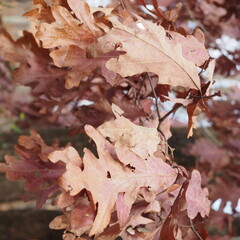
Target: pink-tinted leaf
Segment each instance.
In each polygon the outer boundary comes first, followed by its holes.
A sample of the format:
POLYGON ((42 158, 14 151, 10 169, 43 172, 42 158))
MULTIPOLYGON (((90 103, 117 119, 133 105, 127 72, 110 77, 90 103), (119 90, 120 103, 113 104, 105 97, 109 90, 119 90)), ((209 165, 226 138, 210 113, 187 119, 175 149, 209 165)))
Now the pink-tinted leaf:
MULTIPOLYGON (((111 213, 115 207, 117 197, 119 193, 124 193, 124 199, 121 204, 124 204, 130 208, 136 199, 142 187, 146 187, 154 194, 171 186, 175 180, 176 176, 176 171, 159 158, 152 156, 143 159, 131 151, 126 147, 123 152, 120 147, 117 153, 117 158, 112 145, 96 130, 90 126, 85 127, 87 134, 96 142, 99 158, 96 158, 89 150, 85 149, 83 160, 83 170, 75 165, 71 163, 71 155, 67 158, 62 160, 66 163, 66 171, 61 178, 60 184, 65 190, 70 192, 71 195, 76 195, 84 189, 87 189, 91 194, 94 204, 98 204, 97 214, 92 228, 90 232, 90 235, 102 232, 109 222, 110 220, 111 213), (134 164, 130 164, 137 170, 134 171, 127 166, 129 165, 126 161, 126 157, 128 154, 134 164)), ((49 157, 52 162, 56 162, 61 159, 56 156, 61 156, 61 151, 50 153, 49 157)), ((68 150, 61 150, 69 154, 72 150, 68 148, 68 150)), ((118 127, 115 127, 116 131, 118 131, 118 127)), ((145 131, 145 129, 140 129, 140 131, 145 131)), ((128 215, 123 218, 127 219, 128 215)), ((113 127, 111 131, 115 131, 113 127)))
POLYGON ((199 212, 203 218, 208 216, 209 215, 210 207, 210 202, 208 198, 207 199, 208 194, 208 190, 206 188, 204 189, 201 188, 201 176, 198 170, 193 170, 191 176, 191 178, 189 182, 189 185, 186 192, 186 196, 187 208, 188 215, 192 220, 196 217, 199 212))
POLYGON ((46 145, 41 138, 35 131, 31 131, 31 137, 24 136, 20 137, 19 141, 19 145, 16 146, 16 150, 21 159, 16 158, 11 156, 5 156, 6 163, 0 163, 0 171, 6 173, 6 177, 11 181, 17 181, 21 179, 25 180, 24 187, 27 192, 29 192, 37 197, 37 207, 41 207, 49 197, 55 193, 60 190, 57 181, 64 171, 64 165, 60 163, 56 164, 51 163, 48 159, 47 155, 51 152, 57 149, 57 147, 50 147, 46 145))
POLYGON ((197 66, 201 66, 206 61, 209 59, 209 55, 208 52, 203 43, 199 42, 194 36, 190 35, 189 35, 185 37, 184 36, 180 34, 175 32, 169 31, 170 37, 166 37, 168 43, 173 44, 181 44, 182 48, 182 53, 184 57, 185 58, 190 61, 195 63, 197 66))
POLYGON ((159 132, 154 128, 148 128, 136 125, 121 115, 124 113, 115 105, 113 105, 112 108, 116 118, 116 120, 104 123, 104 124, 97 128, 105 137, 109 137, 111 141, 117 145, 121 146, 125 146, 129 148, 138 155, 143 158, 146 158, 147 156, 151 156, 157 151, 157 147, 160 141, 159 132))
POLYGON ((99 53, 105 53, 115 49, 115 47, 120 41, 121 45, 119 50, 128 52, 126 54, 114 59, 109 60, 106 65, 108 69, 118 73, 124 77, 140 74, 144 72, 155 72, 159 77, 159 84, 168 84, 174 86, 182 86, 196 89, 200 89, 200 82, 197 70, 194 63, 189 61, 182 56, 182 48, 180 44, 173 45, 167 42, 165 30, 160 26, 140 18, 138 19, 138 23, 144 26, 141 28, 136 25, 132 28, 122 24, 116 17, 111 17, 110 20, 114 26, 105 36, 98 38, 98 42, 93 44, 90 53, 93 56, 99 56, 99 53), (139 51, 139 49, 143 49, 145 51, 139 51), (131 48, 134 44, 135 48, 131 48))

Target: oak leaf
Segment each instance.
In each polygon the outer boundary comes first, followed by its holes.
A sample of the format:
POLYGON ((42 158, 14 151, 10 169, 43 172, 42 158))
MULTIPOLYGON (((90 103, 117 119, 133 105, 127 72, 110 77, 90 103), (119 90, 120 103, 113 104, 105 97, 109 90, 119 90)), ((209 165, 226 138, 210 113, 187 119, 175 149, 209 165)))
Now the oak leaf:
POLYGON ((38 5, 38 7, 30 11, 25 13, 23 16, 27 17, 32 21, 41 21, 45 22, 50 23, 54 21, 54 17, 52 15, 51 11, 51 7, 47 5, 47 3, 43 0, 33 0, 34 5, 38 5))
POLYGON ((83 49, 87 47, 90 43, 96 41, 96 36, 94 32, 92 32, 86 24, 82 23, 81 20, 74 18, 70 12, 65 8, 61 6, 52 6, 52 13, 55 21, 50 24, 46 23, 41 23, 36 34, 37 38, 42 41, 44 48, 65 47, 70 45, 74 45, 78 46, 83 49))
POLYGON ((206 61, 209 59, 209 55, 208 52, 203 43, 198 40, 198 39, 191 35, 187 35, 186 37, 176 32, 170 31, 168 32, 171 35, 167 38, 167 42, 174 45, 179 44, 181 44, 182 48, 182 53, 184 58, 185 58, 189 61, 194 62, 197 66, 201 66, 206 61))
MULTIPOLYGON (((132 158, 136 158, 135 162, 136 172, 134 171, 124 164, 126 156, 126 148, 123 155, 118 151, 117 157, 112 145, 103 137, 101 133, 90 126, 85 126, 85 130, 89 136, 96 142, 99 159, 97 158, 86 148, 84 152, 83 163, 83 170, 76 165, 72 163, 71 156, 62 158, 66 165, 66 171, 62 176, 60 182, 61 185, 64 190, 69 191, 71 195, 75 195, 84 189, 90 192, 95 206, 97 203, 97 214, 90 232, 90 235, 101 233, 106 227, 109 224, 111 213, 114 209, 117 199, 118 193, 124 193, 124 204, 129 207, 134 203, 142 187, 146 187, 154 194, 170 187, 174 182, 177 174, 175 170, 161 159, 153 156, 149 157, 145 160, 139 157, 134 153, 129 150, 132 158), (140 167, 138 170, 138 164, 140 167)), ((68 147, 68 149, 54 152, 49 155, 49 159, 55 163, 62 159, 61 152, 67 153, 76 152, 72 148, 68 147)), ((81 162, 80 157, 78 162, 81 162)))
POLYGON ((155 222, 151 219, 143 216, 145 215, 143 214, 147 215, 145 214, 153 212, 157 213, 161 211, 161 207, 159 202, 155 200, 154 202, 150 203, 151 204, 142 201, 135 204, 132 209, 130 217, 127 223, 125 224, 128 226, 132 226, 130 227, 135 228, 138 226, 149 224, 155 222))
POLYGON ((79 1, 71 0, 67 0, 69 6, 72 10, 73 12, 76 16, 81 22, 83 24, 88 27, 88 28, 92 33, 95 37, 102 35, 102 33, 100 29, 98 28, 92 13, 90 8, 88 4, 83 0, 77 0, 79 1))
POLYGON ((87 199, 88 198, 78 198, 77 204, 74 206, 73 204, 71 207, 71 211, 64 211, 64 215, 62 215, 55 217, 49 225, 50 229, 66 229, 66 230, 71 232, 78 236, 80 236, 90 230, 94 220, 95 215, 95 211, 92 206, 87 199))
POLYGON ((51 163, 48 159, 48 154, 55 150, 59 148, 55 146, 50 147, 45 144, 42 139, 35 131, 31 131, 31 136, 21 136, 19 140, 19 144, 14 147, 17 153, 22 159, 18 159, 12 156, 6 155, 5 158, 6 163, 0 163, 0 172, 5 172, 7 178, 11 181, 17 181, 21 179, 24 180, 24 190, 29 193, 25 195, 25 201, 29 196, 34 195, 37 197, 37 207, 41 208, 48 198, 60 190, 60 189, 57 183, 58 178, 64 173, 64 164, 60 163, 56 164, 51 163))
POLYGON ((65 74, 64 70, 54 67, 52 60, 49 56, 48 50, 44 49, 38 45, 32 34, 26 31, 23 32, 23 36, 16 41, 15 42, 7 32, 3 31, 3 32, 0 36, 0 56, 6 60, 14 63, 18 63, 19 67, 14 70, 13 75, 15 81, 23 85, 32 85, 33 93, 37 95, 47 92, 53 88, 55 88, 54 84, 54 80, 64 78, 65 74))
POLYGON ((210 207, 210 199, 209 201, 207 197, 208 195, 208 191, 206 188, 204 189, 201 188, 201 176, 198 170, 193 170, 191 176, 191 178, 189 182, 189 185, 186 191, 186 192, 187 211, 189 218, 194 219, 197 215, 199 212, 203 218, 209 215, 210 207))
POLYGON ((201 138, 199 140, 198 138, 194 144, 195 145, 189 146, 189 147, 188 151, 190 155, 196 156, 201 164, 206 164, 206 163, 210 165, 212 169, 219 169, 224 167, 230 163, 230 159, 226 150, 221 148, 215 144, 205 139, 201 138))
POLYGON ((120 146, 125 146, 129 148, 138 155, 143 158, 154 155, 152 154, 157 151, 157 147, 160 141, 159 133, 156 128, 148 128, 136 125, 129 120, 122 116, 123 112, 119 107, 114 104, 113 103, 112 108, 113 112, 116 118, 115 120, 107 122, 98 127, 98 129, 105 137, 109 137, 112 142, 120 146))
MULTIPOLYGON (((179 12, 181 11, 182 7, 182 3, 180 2, 178 3, 177 3, 175 8, 172 9, 165 12, 164 14, 166 18, 167 19, 171 22, 176 22, 176 20, 177 20, 179 16, 179 12)), ((162 5, 162 0, 161 3, 162 5)))
POLYGON ((120 22, 116 16, 110 16, 109 19, 113 25, 112 29, 102 37, 98 38, 97 43, 93 43, 88 50, 90 55, 96 57, 112 50, 119 46, 118 50, 124 51, 128 53, 108 61, 106 67, 112 71, 118 73, 123 77, 131 76, 136 74, 140 74, 144 72, 155 72, 159 77, 159 84, 167 84, 173 86, 181 86, 200 90, 200 80, 198 76, 198 72, 194 62, 189 61, 183 57, 182 48, 181 44, 170 44, 166 39, 166 32, 163 27, 138 17, 138 21, 131 27, 127 26, 120 22))
POLYGON ((68 67, 69 70, 66 78, 65 87, 68 89, 75 87, 77 87, 83 78, 90 75, 97 68, 101 69, 102 74, 110 84, 114 85, 114 79, 116 78, 116 74, 113 72, 108 70, 105 66, 106 62, 112 57, 117 57, 125 52, 113 51, 108 53, 104 55, 94 58, 89 59, 86 55, 86 51, 75 45, 71 45, 68 47, 63 47, 53 51, 50 54, 56 66, 60 67, 60 68, 64 67, 68 67))

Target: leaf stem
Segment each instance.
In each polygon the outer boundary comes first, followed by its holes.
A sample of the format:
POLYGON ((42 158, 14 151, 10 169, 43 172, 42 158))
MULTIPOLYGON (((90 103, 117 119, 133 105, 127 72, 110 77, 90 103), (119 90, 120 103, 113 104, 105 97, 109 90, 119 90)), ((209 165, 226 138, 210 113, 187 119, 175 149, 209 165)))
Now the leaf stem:
POLYGON ((193 224, 192 219, 189 218, 190 222, 190 227, 191 229, 197 237, 201 240, 204 240, 202 238, 196 230, 193 224))
POLYGON ((143 77, 143 79, 139 88, 137 91, 135 98, 135 105, 136 103, 138 98, 141 90, 145 82, 146 78, 147 77, 143 77))

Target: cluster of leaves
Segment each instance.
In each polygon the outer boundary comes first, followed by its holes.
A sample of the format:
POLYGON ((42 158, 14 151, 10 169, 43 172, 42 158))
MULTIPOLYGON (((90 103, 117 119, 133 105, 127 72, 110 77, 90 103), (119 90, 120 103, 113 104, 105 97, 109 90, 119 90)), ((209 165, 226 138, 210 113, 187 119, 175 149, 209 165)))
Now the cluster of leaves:
POLYGON ((20 39, 14 41, 5 30, 0 36, 0 55, 3 59, 17 64, 17 68, 12 72, 15 82, 30 87, 34 101, 21 109, 28 116, 69 127, 73 133, 85 132, 97 145, 97 157, 90 150, 85 149, 83 159, 72 146, 61 148, 56 144, 51 147, 46 146, 38 134, 33 131, 31 137, 21 137, 16 148, 21 160, 7 155, 5 164, 0 164, 0 171, 7 173, 7 177, 14 181, 24 178, 26 190, 36 195, 39 208, 49 197, 64 213, 55 219, 49 226, 56 229, 62 228, 67 229, 63 236, 63 240, 78 239, 114 239, 120 235, 123 239, 206 239, 207 235, 204 226, 204 218, 208 215, 210 207, 207 190, 201 188, 201 176, 197 170, 193 170, 190 178, 184 168, 175 164, 166 140, 171 136, 169 123, 167 117, 181 106, 186 107, 189 120, 188 129, 188 136, 192 135, 196 122, 196 117, 201 110, 207 112, 206 100, 220 93, 209 95, 215 63, 209 56, 204 44, 205 38, 203 32, 197 28, 190 35, 184 28, 177 28, 175 22, 179 14, 180 5, 165 12, 156 7, 157 1, 152 1, 155 10, 150 10, 159 21, 152 21, 141 7, 147 7, 146 3, 140 0, 135 3, 121 1, 108 8, 90 8, 84 0, 58 0, 50 7, 42 0, 33 0, 37 8, 25 14, 35 23, 36 29, 35 37, 30 33, 25 31, 20 39), (175 105, 170 113, 159 112, 161 102, 172 101, 175 105), (170 91, 175 97, 169 96, 170 91), (203 78, 203 71, 207 71, 203 78))
POLYGON ((63 215, 57 217, 50 223, 50 227, 56 229, 66 229, 62 239, 75 239, 77 235, 81 239, 89 239, 86 237, 94 235, 94 239, 114 239, 119 236, 125 239, 167 239, 199 239, 199 235, 203 240, 207 236, 202 220, 208 215, 210 208, 210 202, 207 198, 208 190, 201 188, 201 177, 198 171, 194 170, 189 178, 185 169, 173 162, 168 164, 162 150, 162 141, 156 128, 149 128, 137 125, 122 116, 123 112, 115 104, 112 109, 117 119, 105 123, 96 129, 89 125, 84 126, 88 136, 93 139, 97 147, 97 157, 88 149, 84 150, 83 159, 71 145, 60 149, 57 144, 50 147, 46 146, 38 134, 32 130, 30 137, 22 136, 19 140, 16 150, 21 160, 6 155, 6 164, 0 164, 0 170, 6 172, 9 180, 14 181, 25 178, 25 190, 37 195, 37 203, 39 207, 49 198, 53 198, 52 203, 62 209, 63 215))
POLYGON ((125 0, 125 5, 134 10, 139 14, 156 22, 160 22, 161 24, 169 29, 175 29, 175 25, 180 26, 177 30, 186 35, 187 31, 199 28, 203 30, 205 35, 200 36, 206 40, 205 44, 207 47, 217 51, 219 56, 215 71, 225 76, 236 76, 238 73, 236 66, 239 62, 240 58, 239 48, 231 49, 225 48, 225 43, 221 40, 224 35, 236 40, 240 40, 239 21, 240 16, 239 13, 240 12, 239 5, 237 0, 207 0, 201 1, 185 0, 181 1, 175 0, 144 0, 146 1, 141 0, 129 1, 125 0), (148 7, 149 11, 141 14, 141 6, 135 3, 141 3, 148 7), (215 40, 219 38, 219 42, 215 40))
POLYGON ((218 101, 214 102, 209 106, 211 110, 212 116, 211 121, 212 125, 212 129, 208 134, 208 138, 200 138, 193 144, 188 146, 184 151, 187 154, 197 156, 197 162, 198 168, 201 173, 203 180, 203 184, 208 187, 211 200, 215 201, 218 199, 222 199, 220 209, 216 212, 212 210, 210 217, 210 225, 214 232, 220 235, 218 239, 222 239, 224 234, 226 235, 224 239, 231 239, 231 236, 236 236, 236 227, 234 227, 234 221, 239 215, 235 209, 238 203, 240 194, 240 187, 239 183, 240 175, 240 164, 239 166, 240 156, 239 152, 240 148, 240 124, 239 122, 240 114, 239 88, 226 89, 223 93, 227 96, 227 101, 218 101), (223 211, 226 205, 227 201, 231 202, 232 213, 225 214, 223 211))
MULTIPOLYGON (((194 101, 200 103, 189 109, 189 131, 196 119, 193 119, 194 111, 198 105, 205 110, 202 97, 207 90, 207 86, 202 92, 201 82, 196 66, 203 66, 205 70, 209 62, 209 56, 204 44, 201 31, 197 30, 191 35, 184 36, 176 31, 167 31, 160 25, 144 19, 139 16, 132 16, 128 11, 117 8, 90 8, 83 2, 76 3, 63 1, 60 5, 56 5, 51 8, 43 1, 34 1, 41 6, 26 14, 31 20, 36 20, 36 38, 42 42, 39 46, 31 33, 25 32, 23 37, 15 42, 5 31, 0 38, 1 55, 5 60, 18 63, 19 67, 13 72, 14 80, 19 84, 30 86, 36 101, 22 109, 25 114, 37 118, 69 127, 76 133, 82 130, 84 125, 88 123, 96 127, 113 117, 110 104, 114 103, 124 110, 125 116, 134 121, 144 121, 148 118, 154 119, 151 109, 153 101, 150 97, 154 97, 152 89, 155 89, 155 96, 165 100, 168 93, 174 87, 183 86, 177 89, 177 97, 190 99, 183 104, 188 105, 194 101), (86 99, 91 105, 85 106, 86 99), (144 55, 138 49, 144 49, 144 55), (146 75, 146 72, 151 72, 151 75, 146 75)), ((208 81, 212 80, 213 63, 211 68, 208 81)))
POLYGON ((235 50, 224 48, 224 42, 221 40, 223 36, 227 36, 233 39, 240 40, 240 31, 238 27, 240 15, 239 14, 240 11, 238 1, 234 0, 226 1, 228 0, 218 0, 196 1, 191 1, 187 0, 183 2, 189 15, 188 18, 195 22, 197 26, 201 27, 204 32, 206 36, 206 42, 207 46, 220 52, 216 67, 216 72, 226 76, 235 76, 239 73, 236 66, 240 60, 240 55, 239 48, 236 48, 235 50), (217 38, 221 41, 216 41, 217 38))

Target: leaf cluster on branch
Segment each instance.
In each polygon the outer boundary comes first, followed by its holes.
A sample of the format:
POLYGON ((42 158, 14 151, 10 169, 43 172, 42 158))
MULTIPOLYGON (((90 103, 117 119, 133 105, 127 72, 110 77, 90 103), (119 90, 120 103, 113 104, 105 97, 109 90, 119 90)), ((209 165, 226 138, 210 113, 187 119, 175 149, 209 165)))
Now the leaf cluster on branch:
POLYGON ((207 130, 205 138, 197 139, 194 144, 190 144, 183 150, 186 155, 196 156, 198 169, 201 173, 203 180, 203 185, 208 186, 210 198, 214 203, 218 199, 222 201, 217 212, 212 210, 209 220, 209 225, 213 233, 219 235, 219 239, 224 238, 220 235, 225 235, 225 239, 231 239, 231 236, 236 236, 238 227, 236 221, 239 216, 239 214, 236 209, 239 201, 240 191, 240 186, 239 182, 240 176, 240 164, 239 166, 240 156, 239 152, 240 148, 240 126, 239 119, 240 105, 239 96, 240 90, 236 86, 228 89, 224 89, 223 93, 227 98, 228 100, 212 102, 209 106, 212 116, 210 120, 212 124, 212 128, 207 130), (227 213, 223 212, 229 200, 231 203, 231 210, 227 213))
POLYGON ((110 104, 114 103, 124 110, 125 116, 134 121, 143 121, 156 118, 152 114, 151 107, 153 103, 153 88, 156 96, 160 97, 162 101, 168 100, 168 93, 177 87, 175 103, 187 105, 189 118, 189 136, 196 121, 194 116, 199 113, 199 109, 206 110, 204 95, 209 87, 205 82, 212 82, 212 75, 215 64, 210 60, 202 38, 195 34, 184 36, 176 30, 174 31, 165 30, 161 25, 132 14, 120 7, 116 8, 91 8, 83 1, 69 1, 50 7, 43 1, 36 1, 39 7, 25 14, 32 20, 36 20, 36 38, 41 44, 37 43, 31 33, 25 31, 23 37, 15 41, 5 31, 1 36, 1 56, 6 60, 17 63, 19 67, 14 70, 13 75, 16 82, 32 88, 32 93, 35 98, 33 102, 24 108, 25 114, 48 122, 57 123, 71 128, 74 133, 82 131, 85 124, 90 124, 96 127, 113 117, 110 104), (210 62, 209 74, 203 82, 200 78, 196 65, 206 69, 210 62), (189 101, 183 101, 177 98, 187 98, 189 101), (83 104, 87 100, 90 105, 83 104), (145 72, 152 73, 147 76, 145 72))
POLYGON ((73 239, 77 236, 94 236, 94 239, 114 239, 119 236, 125 239, 165 239, 165 235, 171 234, 173 239, 194 239, 195 235, 191 229, 196 224, 200 236, 207 237, 203 225, 203 219, 209 214, 210 202, 207 198, 208 190, 201 188, 201 177, 197 169, 193 171, 190 178, 185 169, 173 162, 169 164, 164 153, 162 152, 161 139, 156 128, 149 128, 137 125, 122 116, 122 111, 115 104, 112 109, 117 119, 105 123, 96 129, 89 125, 84 126, 88 136, 93 139, 97 147, 97 157, 88 149, 83 150, 85 155, 81 158, 75 149, 71 145, 61 149, 56 144, 50 147, 46 145, 37 133, 32 130, 31 137, 21 136, 15 149, 22 160, 6 155, 6 164, 0 164, 0 170, 6 172, 8 180, 16 181, 22 178, 25 180, 25 190, 37 195, 37 203, 39 208, 48 198, 52 198, 52 204, 57 206, 64 214, 56 218, 50 223, 50 227, 56 229, 66 229, 63 239, 73 239))
POLYGON ((171 135, 168 116, 184 105, 188 119, 188 137, 192 135, 196 126, 197 116, 201 111, 209 113, 206 102, 209 98, 220 95, 220 91, 210 95, 210 88, 213 83, 214 60, 210 58, 205 46, 204 35, 200 29, 195 29, 191 34, 182 28, 177 28, 175 23, 178 17, 181 5, 164 12, 157 7, 157 1, 152 1, 154 8, 151 12, 157 17, 158 21, 151 20, 142 8, 148 7, 144 1, 129 2, 121 1, 107 8, 90 8, 85 1, 65 0, 55 1, 51 7, 42 0, 34 0, 35 9, 25 14, 34 22, 36 29, 35 35, 24 30, 23 36, 16 41, 4 30, 0 36, 0 55, 2 59, 16 64, 13 74, 14 82, 30 87, 33 101, 22 110, 31 118, 68 127, 72 133, 84 132, 96 143, 97 155, 88 149, 84 149, 84 154, 81 158, 76 149, 69 145, 61 149, 57 144, 48 147, 36 132, 32 131, 30 137, 22 136, 16 149, 20 159, 6 155, 6 163, 0 165, 0 171, 5 172, 9 180, 14 181, 25 178, 25 190, 31 193, 24 198, 36 195, 38 208, 49 198, 64 213, 49 224, 52 229, 65 229, 63 240, 82 239, 113 240, 117 238, 137 240, 178 239, 206 239, 207 235, 204 225, 204 219, 209 215, 210 205, 208 198, 208 189, 201 189, 201 176, 197 170, 193 170, 190 177, 184 167, 176 165, 171 148, 166 141, 171 135), (173 109, 167 113, 159 109, 166 100, 174 103, 173 109))

